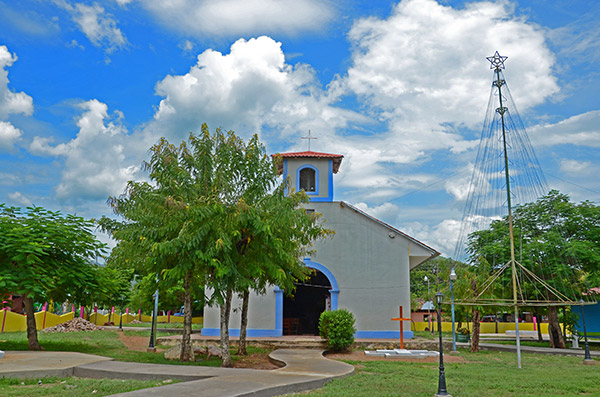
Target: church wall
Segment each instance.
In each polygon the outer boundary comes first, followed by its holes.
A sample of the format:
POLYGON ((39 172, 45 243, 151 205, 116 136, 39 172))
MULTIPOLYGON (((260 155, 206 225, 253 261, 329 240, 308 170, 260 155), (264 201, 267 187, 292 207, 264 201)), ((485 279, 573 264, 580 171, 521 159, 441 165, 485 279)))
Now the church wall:
MULTIPOLYGON (((321 213, 326 221, 324 226, 337 230, 334 237, 317 242, 314 247, 317 251, 310 259, 327 267, 337 279, 339 288, 338 307, 350 310, 356 317, 357 337, 373 337, 380 338, 399 337, 399 322, 389 320, 399 315, 399 305, 403 305, 405 317, 410 317, 409 240, 397 234, 390 238, 390 230, 348 207, 342 207, 338 201, 330 203, 310 203, 305 206, 321 213)), ((404 321, 404 337, 412 337, 409 321, 404 321)))
MULTIPOLYGON (((276 312, 276 295, 273 287, 269 287, 264 295, 259 295, 254 292, 250 294, 248 314, 249 312, 247 332, 249 337, 268 336, 281 336, 281 330, 277 331, 275 322, 276 312)), ((204 327, 202 331, 202 335, 220 335, 220 308, 216 305, 212 307, 205 307, 204 312, 204 327)), ((234 295, 232 302, 232 307, 229 327, 231 336, 239 336, 241 317, 242 300, 234 295)))
MULTIPOLYGON (((403 306, 404 316, 410 318, 409 254, 411 241, 398 234, 392 234, 390 229, 338 202, 312 202, 304 205, 324 215, 325 227, 335 229, 336 233, 333 237, 318 241, 314 245, 315 253, 311 255, 310 261, 319 263, 332 273, 338 285, 337 308, 345 308, 352 312, 356 318, 357 338, 399 338, 399 322, 390 319, 399 316, 399 305, 403 306)), ((248 336, 281 336, 281 324, 275 324, 282 311, 282 293, 277 294, 271 286, 265 295, 250 294, 248 336)), ((203 335, 219 335, 219 307, 205 308, 203 335)), ((231 335, 235 336, 239 335, 240 313, 232 311, 230 326, 231 335)), ((404 337, 409 338, 413 336, 410 326, 410 321, 404 321, 404 337)), ((241 301, 235 297, 232 308, 241 308, 241 301)))

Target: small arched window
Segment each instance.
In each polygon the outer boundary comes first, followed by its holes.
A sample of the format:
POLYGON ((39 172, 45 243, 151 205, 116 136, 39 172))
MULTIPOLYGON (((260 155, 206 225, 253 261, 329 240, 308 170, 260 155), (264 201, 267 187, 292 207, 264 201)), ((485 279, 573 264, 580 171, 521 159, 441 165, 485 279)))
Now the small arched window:
POLYGON ((314 169, 306 167, 300 170, 299 176, 300 176, 299 184, 299 188, 304 190, 306 192, 316 192, 316 173, 314 169))

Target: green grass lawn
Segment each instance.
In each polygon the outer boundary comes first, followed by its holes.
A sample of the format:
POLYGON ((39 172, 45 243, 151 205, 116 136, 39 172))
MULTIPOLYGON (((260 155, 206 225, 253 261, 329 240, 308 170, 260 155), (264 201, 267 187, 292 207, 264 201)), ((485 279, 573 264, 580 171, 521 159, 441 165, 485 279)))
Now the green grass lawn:
MULTIPOLYGON (((543 347, 550 347, 549 341, 543 341, 541 342, 537 341, 525 340, 521 340, 520 343, 522 346, 543 347)), ((507 345, 516 345, 516 341, 512 340, 501 340, 503 341, 495 340, 489 340, 481 339, 480 342, 487 343, 493 343, 507 345)), ((600 345, 597 343, 588 343, 589 350, 600 350, 600 345)), ((579 344, 582 350, 584 343, 582 339, 579 344)), ((571 348, 571 342, 567 342, 567 347, 571 348)))
POLYGON ((21 379, 5 378, 0 379, 0 395, 7 397, 27 397, 44 396, 77 397, 85 395, 104 396, 146 388, 159 386, 175 382, 153 380, 149 381, 129 380, 101 379, 91 379, 71 377, 65 378, 46 377, 46 378, 21 379))
MULTIPOLYGON (((466 362, 445 364, 447 389, 449 393, 455 396, 553 396, 600 395, 599 366, 583 366, 581 357, 527 354, 522 355, 522 369, 516 369, 516 353, 486 351, 471 353, 462 349, 460 355, 466 362)), ((305 394, 317 396, 351 396, 355 397, 368 396, 432 396, 437 392, 439 368, 437 363, 412 363, 391 361, 347 361, 357 367, 355 374, 346 378, 333 380, 322 389, 305 394)))
MULTIPOLYGON (((40 344, 48 351, 68 351, 99 355, 116 359, 114 360, 146 363, 187 365, 196 365, 216 367, 221 366, 221 360, 213 355, 209 360, 204 360, 193 362, 180 362, 176 360, 168 360, 164 358, 163 352, 129 351, 120 339, 117 330, 103 330, 96 331, 62 333, 38 334, 40 344)), ((0 333, 0 350, 28 350, 26 332, 0 333)), ((130 335, 147 337, 149 342, 150 330, 142 331, 123 331, 125 335, 130 335)), ((248 353, 261 352, 263 350, 249 346, 248 353)), ((233 361, 241 358, 232 354, 236 351, 237 346, 231 350, 233 361)))

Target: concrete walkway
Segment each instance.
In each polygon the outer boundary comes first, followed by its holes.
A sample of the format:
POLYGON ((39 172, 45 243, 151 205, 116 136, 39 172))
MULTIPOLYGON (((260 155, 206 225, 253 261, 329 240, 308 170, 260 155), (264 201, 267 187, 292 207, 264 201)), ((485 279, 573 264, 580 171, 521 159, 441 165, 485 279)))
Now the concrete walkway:
POLYGON ((163 396, 167 395, 188 396, 273 396, 319 388, 333 378, 342 377, 353 374, 354 366, 322 357, 323 350, 303 349, 279 349, 270 354, 271 359, 286 366, 276 370, 233 369, 192 366, 135 363, 114 361, 104 357, 68 352, 6 352, 5 359, 0 360, 0 377, 19 377, 72 376, 95 378, 136 379, 144 380, 151 379, 178 379, 180 383, 119 394, 117 396, 163 396))
POLYGON ((5 377, 22 378, 51 376, 64 377, 73 375, 73 368, 82 365, 99 362, 112 362, 113 359, 94 355, 72 352, 23 351, 6 351, 3 359, 0 359, 0 377, 5 377))

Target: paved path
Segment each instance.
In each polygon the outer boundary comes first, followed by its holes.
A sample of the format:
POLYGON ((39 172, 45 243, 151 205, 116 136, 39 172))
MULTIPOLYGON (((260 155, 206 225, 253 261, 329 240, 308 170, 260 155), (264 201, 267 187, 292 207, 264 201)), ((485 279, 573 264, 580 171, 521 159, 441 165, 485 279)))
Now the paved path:
POLYGON ((82 365, 98 362, 112 362, 113 359, 94 355, 72 352, 23 351, 6 351, 4 358, 0 359, 0 377, 13 377, 18 378, 51 376, 64 377, 73 375, 73 368, 82 365))
POLYGON ((119 394, 117 396, 163 396, 167 395, 186 396, 272 396, 318 388, 333 378, 346 376, 353 373, 354 367, 348 364, 323 357, 323 350, 303 349, 279 349, 270 354, 271 359, 286 365, 280 369, 268 371, 264 370, 215 368, 209 367, 134 363, 114 361, 103 357, 78 353, 58 352, 7 352, 7 357, 0 362, 0 377, 7 376, 17 377, 72 376, 95 378, 136 379, 178 379, 180 383, 119 394))

